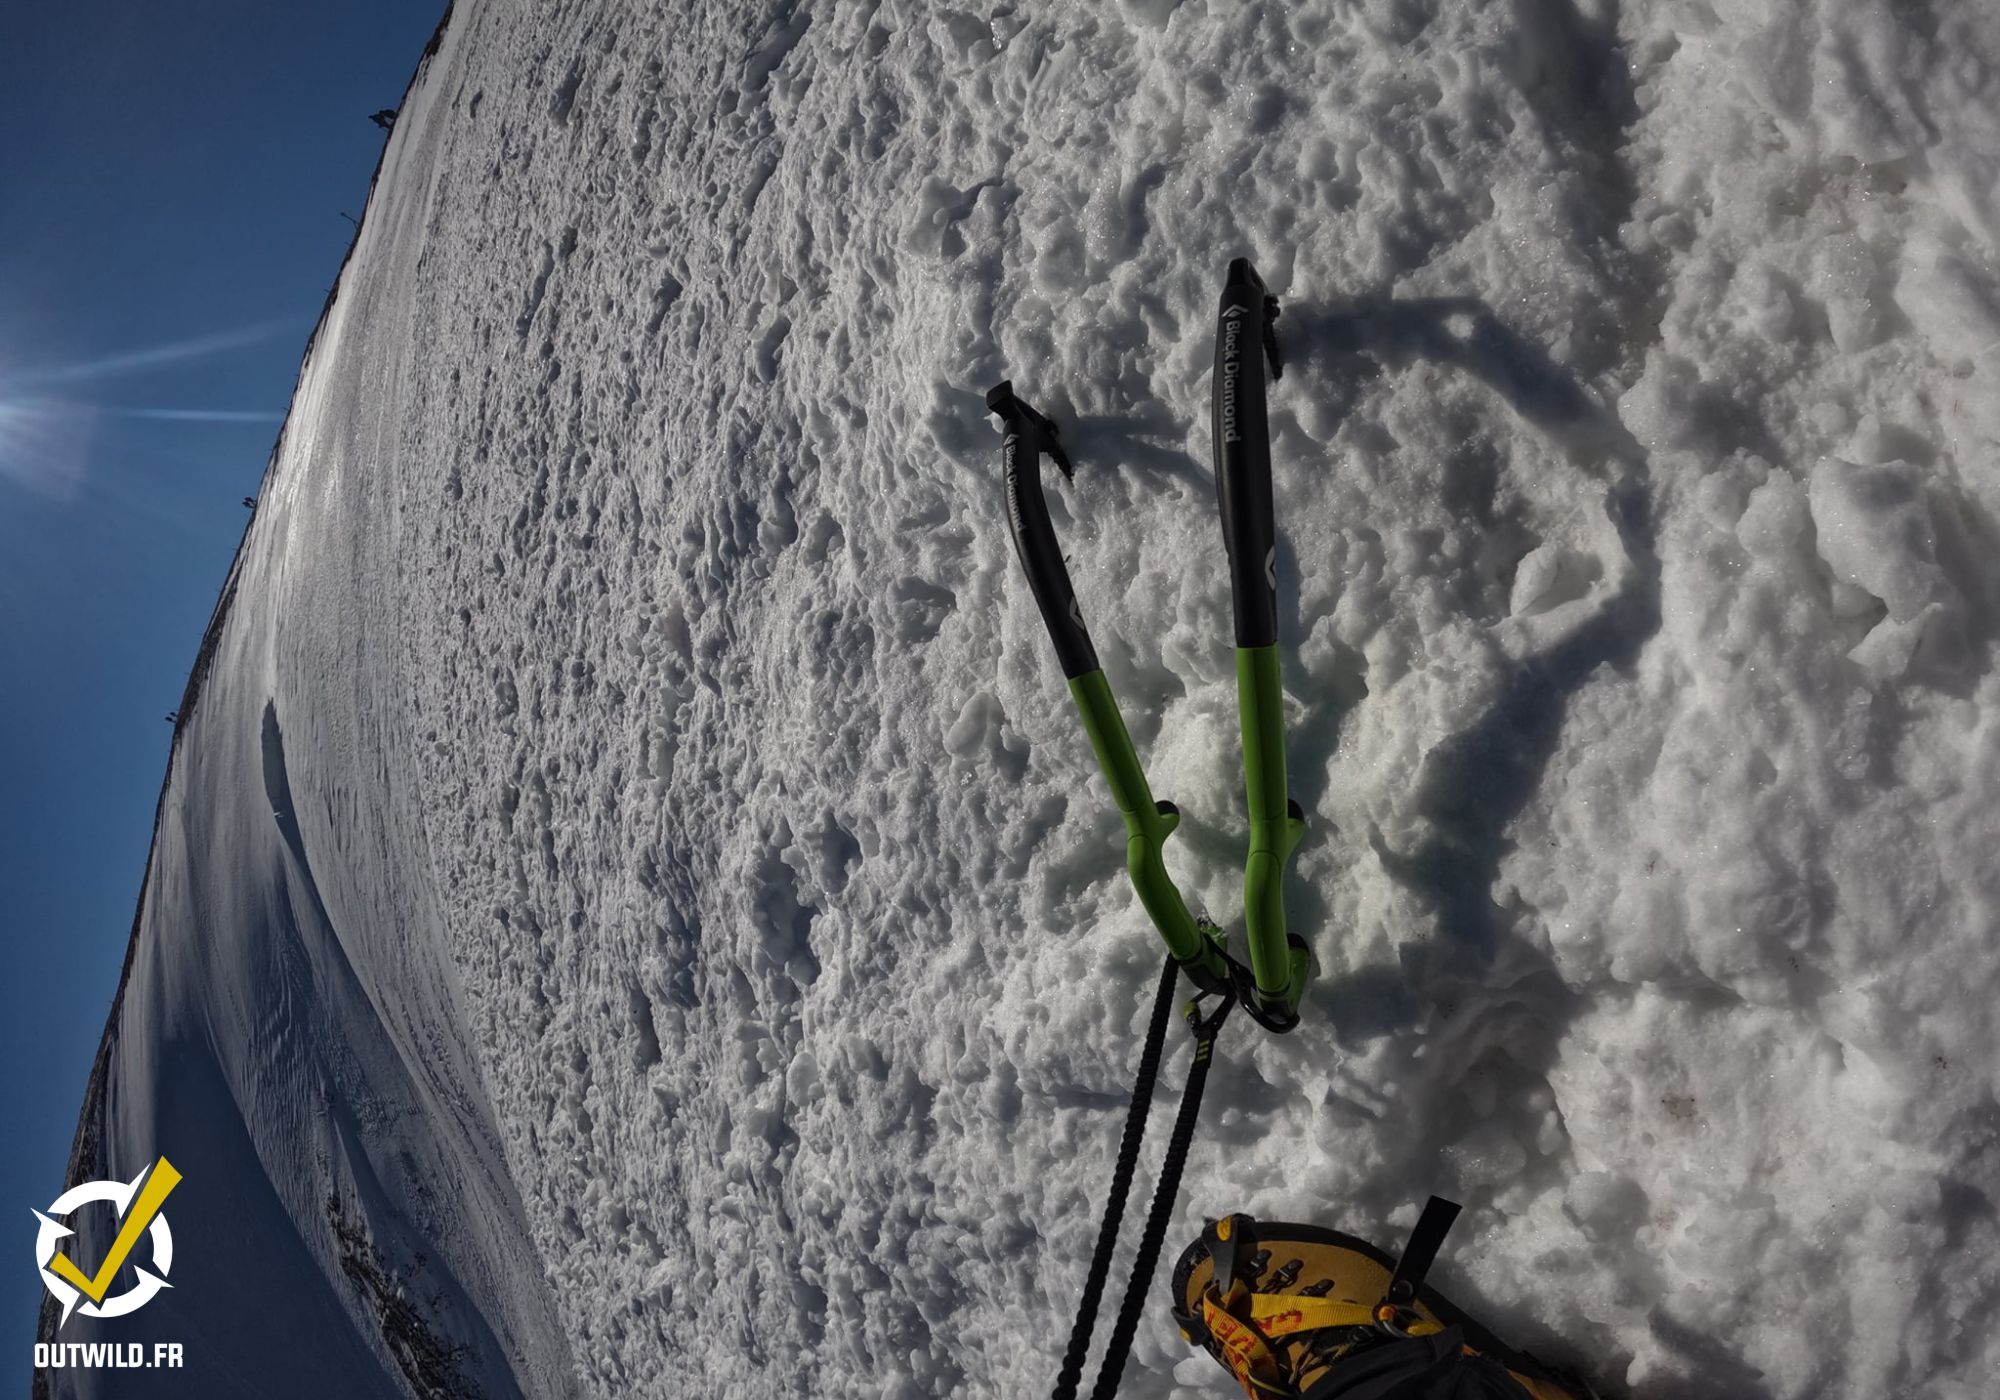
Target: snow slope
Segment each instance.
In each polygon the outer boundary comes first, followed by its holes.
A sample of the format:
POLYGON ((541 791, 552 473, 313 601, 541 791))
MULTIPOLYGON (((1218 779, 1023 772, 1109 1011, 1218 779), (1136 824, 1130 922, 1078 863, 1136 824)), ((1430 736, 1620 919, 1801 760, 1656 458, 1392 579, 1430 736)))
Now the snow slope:
MULTIPOLYGON (((1169 860, 1191 901, 1232 920, 1244 832, 1226 582, 1206 442, 1213 303, 1227 257, 1249 254, 1283 299, 1287 373, 1272 395, 1292 788, 1313 820, 1287 899, 1322 968, 1291 1037, 1230 1028, 1171 1244, 1230 1208, 1395 1236, 1430 1190, 1466 1202, 1441 1279, 1501 1331, 1636 1397, 1985 1397, 2000 1369, 2000 1077, 1995 554, 2000 545, 1999 25, 1973 6, 1368 2, 1058 7, 534 5, 463 4, 406 106, 357 249, 311 354, 195 714, 176 752, 131 971, 83 1129, 115 1176, 166 1152, 182 1170, 174 1294, 101 1334, 190 1338, 189 1394, 1001 1395, 1047 1387, 1081 1279, 1159 951, 1123 877, 1121 835, 1006 541, 985 387, 1006 376, 1063 425, 1079 478, 1051 493, 1085 613, 1156 790, 1187 814, 1169 860)), ((1128 1395, 1225 1394, 1158 1309, 1137 1339, 1128 1395)), ((73 1371, 50 1373, 56 1394, 139 1393, 73 1371)))

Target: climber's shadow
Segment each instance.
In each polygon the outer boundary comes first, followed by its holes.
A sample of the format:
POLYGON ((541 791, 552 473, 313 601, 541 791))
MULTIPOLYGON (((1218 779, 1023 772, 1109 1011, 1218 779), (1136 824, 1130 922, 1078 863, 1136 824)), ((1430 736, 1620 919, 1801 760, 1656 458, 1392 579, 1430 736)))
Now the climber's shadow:
POLYGON ((1352 300, 1332 309, 1287 307, 1281 324, 1291 354, 1302 362, 1325 361, 1333 388, 1350 403, 1362 385, 1383 373, 1421 359, 1463 370, 1487 384, 1527 421, 1576 457, 1600 457, 1638 466, 1644 454, 1627 430, 1590 397, 1576 378, 1539 347, 1504 323, 1483 300, 1475 297, 1439 297, 1404 300, 1376 297, 1352 300))
MULTIPOLYGON (((1553 1016, 1567 1000, 1547 956, 1520 936, 1515 915, 1495 904, 1491 895, 1509 849, 1508 827, 1537 791, 1558 742, 1569 701, 1600 666, 1628 669, 1659 622, 1658 571, 1643 452, 1624 427, 1592 398, 1580 380, 1473 297, 1411 299, 1369 298, 1326 309, 1286 308, 1287 351, 1323 388, 1353 402, 1372 378, 1421 359, 1461 370, 1485 383, 1581 470, 1609 483, 1612 515, 1633 566, 1623 587, 1588 621, 1543 653, 1517 663, 1500 694, 1467 728, 1439 743, 1426 761, 1417 803, 1431 828, 1414 849, 1395 851, 1374 837, 1375 854, 1391 877, 1422 896, 1436 914, 1443 947, 1402 970, 1426 983, 1446 964, 1476 975, 1505 953, 1509 964, 1546 970, 1553 1016)), ((1406 997, 1385 997, 1380 971, 1332 981, 1320 999, 1341 1032, 1370 1038, 1408 1026, 1428 1000, 1419 985, 1406 997)), ((1560 1033, 1559 1016, 1547 1027, 1551 1038, 1560 1033)))
MULTIPOLYGON (((1526 912, 1494 900, 1515 820, 1540 791, 1572 700, 1602 666, 1628 672, 1660 621, 1659 572, 1644 450, 1579 377, 1473 297, 1399 300, 1383 296, 1322 308, 1287 305, 1280 326, 1286 355, 1342 416, 1364 399, 1372 380, 1422 361, 1468 374, 1492 390, 1582 476, 1598 481, 1631 566, 1618 590, 1601 601, 1592 615, 1536 654, 1514 662, 1497 695, 1462 728, 1431 748, 1409 801, 1424 819, 1422 837, 1396 849, 1378 832, 1358 833, 1384 871, 1430 911, 1435 924, 1400 941, 1398 965, 1368 967, 1322 981, 1309 992, 1306 1015, 1326 1021, 1344 1044, 1387 1043, 1431 1089, 1403 1106, 1407 1138, 1417 1144, 1459 1140, 1483 1119, 1467 1086, 1476 1078, 1501 1086, 1500 1102, 1527 1101, 1545 1084, 1568 1026, 1583 1007, 1526 912), (1460 1068, 1440 1075, 1441 1060, 1460 1068)), ((1439 1177, 1441 1189, 1463 1189, 1451 1166, 1419 1154, 1401 1167, 1439 1177)), ((1554 1188, 1562 1169, 1560 1155, 1531 1158, 1520 1173, 1554 1188)), ((1342 1089, 1337 1075, 1327 1111, 1337 1114, 1365 1097, 1365 1083, 1342 1089)), ((1293 886, 1286 895, 1312 912, 1326 913, 1324 901, 1293 886)), ((1529 1141, 1534 1125, 1524 1114, 1505 1128, 1516 1141, 1529 1141)), ((1320 736, 1298 735, 1294 742, 1310 763, 1320 736)), ((1445 502, 1483 519, 1477 502, 1462 504, 1445 502)))

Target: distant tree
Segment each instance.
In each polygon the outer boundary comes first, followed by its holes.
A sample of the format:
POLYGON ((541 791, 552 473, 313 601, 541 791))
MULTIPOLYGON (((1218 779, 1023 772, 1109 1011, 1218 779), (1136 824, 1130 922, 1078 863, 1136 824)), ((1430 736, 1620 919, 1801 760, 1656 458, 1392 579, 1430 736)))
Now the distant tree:
POLYGON ((392 129, 398 114, 398 109, 388 109, 384 108, 370 115, 370 120, 385 130, 392 129))
POLYGON ((168 723, 177 725, 179 721, 178 711, 167 712, 165 718, 168 723))
POLYGON ((257 502, 255 496, 246 496, 241 500, 244 507, 254 510, 257 502))

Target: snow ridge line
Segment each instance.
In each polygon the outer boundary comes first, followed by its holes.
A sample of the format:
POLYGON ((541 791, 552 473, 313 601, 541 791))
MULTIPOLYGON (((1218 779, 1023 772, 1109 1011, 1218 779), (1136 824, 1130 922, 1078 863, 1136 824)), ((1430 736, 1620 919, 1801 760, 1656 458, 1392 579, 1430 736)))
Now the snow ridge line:
MULTIPOLYGON (((258 519, 254 511, 246 522, 192 664, 177 713, 126 951, 87 1080, 66 1169, 66 1182, 103 1178, 110 1171, 101 1154, 105 1086, 154 872, 160 827, 182 738, 192 720, 234 601, 247 543, 258 519)), ((362 215, 303 350, 290 406, 270 451, 258 494, 261 503, 283 448, 300 387, 319 336, 335 304, 345 272, 358 244, 394 134, 389 134, 372 173, 362 215)), ((422 80, 440 48, 455 11, 456 0, 448 1, 403 90, 404 104, 422 80)), ((37 1341, 52 1342, 62 1316, 53 1296, 44 1297, 37 1325, 37 1341)), ((49 1373, 37 1368, 32 1371, 31 1400, 48 1400, 49 1373)))

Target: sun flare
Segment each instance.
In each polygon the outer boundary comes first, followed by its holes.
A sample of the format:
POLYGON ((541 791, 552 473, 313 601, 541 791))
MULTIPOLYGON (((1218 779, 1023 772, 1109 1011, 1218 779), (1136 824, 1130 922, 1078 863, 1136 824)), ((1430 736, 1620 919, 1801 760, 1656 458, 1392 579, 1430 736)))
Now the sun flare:
POLYGON ((160 344, 102 354, 90 359, 50 366, 27 366, 0 357, 0 478, 51 499, 69 500, 83 480, 96 427, 105 419, 166 423, 271 425, 282 422, 284 414, 270 411, 167 406, 132 406, 97 402, 87 397, 93 385, 246 349, 297 329, 293 320, 264 322, 160 344))

